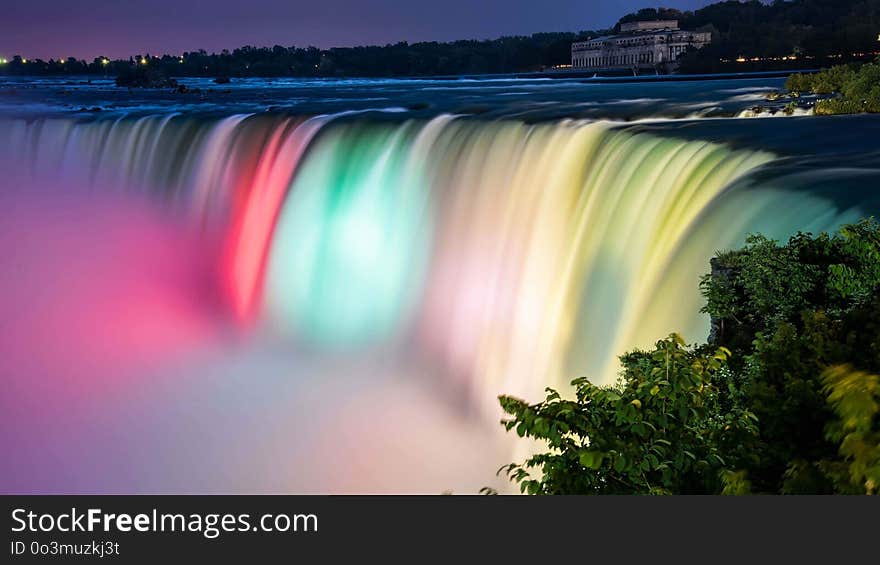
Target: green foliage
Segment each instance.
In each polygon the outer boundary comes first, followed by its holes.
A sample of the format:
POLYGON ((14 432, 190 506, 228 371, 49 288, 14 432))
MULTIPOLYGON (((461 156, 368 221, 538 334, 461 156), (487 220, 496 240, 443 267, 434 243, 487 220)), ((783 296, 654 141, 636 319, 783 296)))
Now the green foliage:
POLYGON ((624 368, 621 382, 612 387, 597 387, 585 379, 575 379, 576 400, 566 400, 550 388, 544 402, 532 405, 513 397, 501 396, 501 406, 512 417, 502 422, 506 428, 520 435, 545 441, 551 450, 532 456, 522 464, 511 464, 500 469, 527 494, 608 494, 623 493, 656 494, 707 493, 720 492, 735 463, 748 456, 748 447, 757 435, 754 416, 739 406, 738 396, 724 377, 729 351, 722 347, 714 351, 687 348, 680 337, 674 334, 656 343, 655 349, 647 352, 636 351, 621 357, 624 368), (532 477, 532 470, 540 473, 538 478, 532 477))
POLYGON ((746 495, 752 493, 752 486, 747 477, 747 472, 742 470, 738 471, 730 471, 724 470, 721 475, 723 486, 721 494, 726 495, 746 495))
POLYGON ((747 408, 759 418, 761 441, 756 451, 757 461, 747 469, 754 489, 760 492, 842 492, 841 482, 829 473, 829 463, 837 457, 838 444, 826 436, 825 429, 834 412, 827 401, 822 374, 830 367, 848 362, 865 370, 880 371, 880 226, 874 219, 843 227, 836 235, 795 234, 785 246, 761 236, 751 236, 742 250, 717 257, 714 272, 702 278, 701 288, 707 301, 705 309, 722 329, 715 341, 730 348, 735 356, 731 368, 741 381, 747 408))
POLYGON ((761 441, 756 451, 759 457, 748 470, 755 489, 761 492, 804 493, 834 493, 834 482, 822 470, 821 463, 835 458, 837 446, 825 437, 825 425, 833 417, 823 389, 822 373, 829 364, 845 361, 861 354, 847 343, 849 328, 821 312, 804 311, 800 323, 777 322, 772 332, 759 333, 742 371, 745 376, 744 390, 749 407, 759 419, 761 441))
MULTIPOLYGON (((837 65, 811 76, 811 86, 810 90, 815 94, 832 94, 842 92, 847 84, 850 83, 859 72, 856 68, 850 65, 837 65)), ((871 65, 864 65, 863 70, 871 65)))
POLYGON ((831 99, 818 101, 814 108, 814 115, 820 115, 858 114, 864 112, 864 107, 859 103, 843 98, 835 98, 831 99))
MULTIPOLYGON (((876 0, 799 0, 764 2, 751 0, 717 2, 692 12, 682 12, 678 18, 683 29, 695 29, 712 26, 714 42, 701 50, 686 54, 681 60, 681 72, 700 73, 824 67, 848 61, 865 61, 877 48, 877 32, 880 27, 880 2, 876 0), (741 56, 745 58, 744 62, 736 61, 741 56)), ((799 92, 810 92, 811 88, 790 89, 799 92)))
POLYGON ((812 91, 812 79, 813 75, 809 74, 795 73, 790 75, 786 80, 785 85, 786 90, 796 94, 810 92, 812 91))
POLYGON ((712 262, 712 272, 703 278, 700 286, 707 301, 704 311, 713 318, 712 344, 688 349, 674 333, 649 352, 636 351, 622 356, 623 378, 615 387, 598 387, 581 378, 574 381, 576 399, 564 400, 552 389, 543 403, 532 405, 510 397, 501 397, 502 408, 512 417, 503 422, 509 431, 547 442, 550 451, 502 468, 524 493, 536 494, 611 493, 665 494, 672 493, 845 493, 849 494, 876 493, 880 482, 880 293, 880 224, 871 219, 841 228, 835 235, 797 233, 784 245, 759 235, 749 236, 743 249, 718 255, 712 262))
MULTIPOLYGON (((836 65, 816 73, 810 74, 795 73, 788 77, 785 84, 786 89, 794 93, 807 93, 828 95, 842 92, 845 86, 852 82, 861 71, 857 65, 836 65)), ((874 65, 863 65, 862 69, 874 65)))
POLYGON ((837 418, 828 424, 826 431, 827 438, 839 445, 839 454, 844 461, 824 463, 828 473, 834 478, 838 490, 874 494, 880 486, 880 376, 856 370, 847 364, 830 367, 822 374, 829 400, 837 418))
POLYGON ((802 311, 807 309, 827 311, 831 316, 838 316, 870 301, 880 284, 880 224, 871 219, 843 228, 833 236, 824 233, 814 237, 810 234, 797 233, 784 245, 760 235, 749 236, 742 250, 721 255, 713 261, 714 271, 702 277, 700 287, 707 302, 702 311, 717 319, 727 322, 726 327, 734 329, 728 334, 741 339, 730 342, 740 351, 747 350, 759 332, 771 330, 775 323, 783 321, 796 322, 802 311))
POLYGON ((856 71, 845 72, 841 80, 840 91, 845 99, 864 105, 865 112, 880 112, 880 64, 872 63, 863 65, 856 71))
POLYGON ((859 66, 849 65, 838 65, 811 75, 795 74, 789 76, 786 82, 786 88, 793 93, 810 92, 823 95, 837 95, 833 98, 817 101, 815 108, 815 114, 823 115, 846 114, 868 112, 875 113, 880 111, 880 63, 870 63, 859 66))

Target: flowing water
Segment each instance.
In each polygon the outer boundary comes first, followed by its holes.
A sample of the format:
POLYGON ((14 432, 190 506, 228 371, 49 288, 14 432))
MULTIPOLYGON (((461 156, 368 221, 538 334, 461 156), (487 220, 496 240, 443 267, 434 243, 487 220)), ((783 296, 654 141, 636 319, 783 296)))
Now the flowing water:
MULTIPOLYGON (((782 239, 795 232, 830 230, 880 209, 873 119, 833 118, 657 120, 652 108, 670 85, 656 87, 648 113, 633 94, 627 111, 643 112, 634 123, 572 114, 525 120, 509 106, 497 117, 425 110, 357 113, 204 112, 183 108, 84 116, 78 112, 19 110, 0 117, 3 223, 0 228, 1 354, 7 363, 2 439, 6 451, 22 454, 0 465, 5 491, 274 492, 475 490, 494 481, 493 471, 518 453, 497 425, 499 393, 537 400, 546 386, 561 388, 579 375, 607 385, 617 377, 617 355, 677 331, 695 343, 709 332, 697 285, 715 251, 737 247, 751 231, 782 239), (835 125, 829 146, 813 136, 835 125)), ((722 83, 712 89, 736 98, 738 89, 722 83)), ((593 100, 599 109, 627 105, 593 100)))

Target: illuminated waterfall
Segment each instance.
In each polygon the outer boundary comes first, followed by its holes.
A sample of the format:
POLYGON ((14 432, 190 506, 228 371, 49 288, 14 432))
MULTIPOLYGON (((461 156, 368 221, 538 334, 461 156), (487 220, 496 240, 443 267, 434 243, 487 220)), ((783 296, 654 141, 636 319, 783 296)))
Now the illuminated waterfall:
POLYGON ((603 384, 615 379, 617 355, 677 330, 693 341, 704 339, 708 323, 699 313, 698 279, 715 251, 737 245, 753 230, 781 238, 798 229, 825 230, 860 216, 859 208, 838 210, 821 198, 769 186, 754 186, 749 173, 776 159, 771 153, 626 131, 611 123, 563 121, 531 125, 512 121, 484 122, 445 115, 426 122, 323 117, 235 116, 210 121, 173 115, 131 119, 83 121, 52 119, 3 121, 0 131, 9 188, 43 182, 63 191, 67 187, 151 195, 172 217, 181 218, 208 238, 219 238, 218 276, 232 316, 242 326, 270 332, 320 355, 349 355, 372 348, 431 365, 471 402, 491 412, 496 394, 509 393, 535 399, 546 386, 564 386, 571 378, 586 375, 603 384))

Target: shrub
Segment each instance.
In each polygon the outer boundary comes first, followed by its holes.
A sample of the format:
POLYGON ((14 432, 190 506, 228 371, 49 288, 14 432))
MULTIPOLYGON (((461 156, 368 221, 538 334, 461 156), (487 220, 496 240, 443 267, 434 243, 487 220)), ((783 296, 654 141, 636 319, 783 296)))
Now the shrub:
POLYGON ((838 491, 858 493, 873 494, 880 489, 880 376, 857 370, 848 364, 829 367, 823 374, 828 400, 833 407, 836 418, 829 423, 826 429, 826 437, 839 445, 841 460, 824 462, 824 470, 832 478, 838 491))
POLYGON ((786 81, 786 88, 793 94, 809 91, 815 94, 837 96, 834 98, 818 101, 815 107, 815 115, 846 114, 868 112, 880 112, 880 63, 870 63, 859 66, 849 65, 835 66, 811 75, 791 74, 786 81))
POLYGON ((785 89, 793 93, 797 93, 812 92, 812 75, 808 74, 796 73, 789 76, 785 83, 785 89))
POLYGON ((757 436, 754 416, 739 406, 740 396, 724 376, 729 353, 726 349, 688 348, 677 334, 658 342, 652 351, 636 351, 621 357, 624 368, 621 382, 611 387, 599 387, 584 379, 575 379, 576 400, 566 400, 550 388, 545 401, 532 405, 513 397, 501 396, 501 405, 510 418, 502 422, 508 430, 515 429, 519 435, 546 441, 551 451, 534 455, 521 464, 511 464, 501 469, 528 494, 671 494, 720 492, 736 476, 735 465, 748 456, 749 446, 757 436))

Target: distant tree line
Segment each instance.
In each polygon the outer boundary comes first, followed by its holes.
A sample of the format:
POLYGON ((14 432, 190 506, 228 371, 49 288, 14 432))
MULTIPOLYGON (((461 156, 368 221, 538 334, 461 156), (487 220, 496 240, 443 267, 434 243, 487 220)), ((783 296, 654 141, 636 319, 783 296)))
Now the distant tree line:
POLYGON ((399 43, 386 45, 323 49, 312 47, 245 47, 210 54, 203 50, 185 53, 181 56, 164 55, 160 57, 143 54, 124 60, 110 60, 105 57, 95 58, 91 63, 71 58, 64 60, 31 60, 16 56, 5 65, 0 66, 0 73, 24 75, 65 74, 84 74, 116 76, 132 67, 149 66, 171 76, 246 77, 250 76, 273 77, 289 76, 318 77, 353 76, 357 77, 426 76, 540 71, 570 62, 570 47, 572 42, 598 36, 610 30, 576 32, 538 33, 528 36, 504 37, 492 40, 465 40, 450 42, 399 43))
POLYGON ((614 33, 621 23, 636 20, 677 19, 683 29, 707 30, 712 33, 713 43, 705 48, 682 55, 680 72, 699 73, 817 67, 872 58, 880 48, 880 0, 775 0, 771 3, 728 0, 693 11, 659 8, 647 8, 624 16, 613 29, 573 32, 536 33, 529 36, 511 36, 488 40, 464 40, 448 42, 422 42, 324 49, 313 47, 245 47, 210 54, 203 50, 176 55, 153 56, 146 54, 119 61, 100 56, 89 62, 72 58, 55 60, 27 59, 17 56, 0 66, 0 74, 36 75, 55 74, 83 74, 116 76, 126 69, 145 64, 168 76, 246 77, 251 76, 353 77, 424 76, 535 72, 570 63, 570 47, 572 42, 614 33))
MULTIPOLYGON (((755 0, 740 2, 731 0, 713 4, 692 12, 677 12, 673 10, 661 10, 665 16, 679 19, 681 27, 688 29, 707 29, 713 33, 713 43, 698 51, 687 53, 682 57, 680 72, 697 73, 823 67, 848 61, 871 60, 880 49, 878 34, 880 30, 880 0, 775 0, 769 4, 755 0)), ((623 18, 648 18, 650 9, 623 18)))

